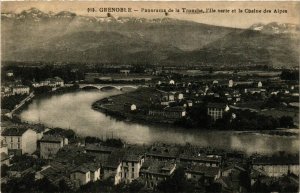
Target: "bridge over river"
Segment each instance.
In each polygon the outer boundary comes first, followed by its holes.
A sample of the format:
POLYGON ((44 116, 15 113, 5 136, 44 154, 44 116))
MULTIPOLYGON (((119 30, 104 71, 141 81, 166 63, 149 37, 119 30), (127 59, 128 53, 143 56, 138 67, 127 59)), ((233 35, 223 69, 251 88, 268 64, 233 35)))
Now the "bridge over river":
POLYGON ((131 84, 133 85, 127 84, 79 84, 79 88, 83 89, 86 88, 95 88, 100 90, 109 89, 115 89, 122 90, 127 88, 132 89, 136 89, 140 87, 145 86, 146 85, 135 85, 131 84))

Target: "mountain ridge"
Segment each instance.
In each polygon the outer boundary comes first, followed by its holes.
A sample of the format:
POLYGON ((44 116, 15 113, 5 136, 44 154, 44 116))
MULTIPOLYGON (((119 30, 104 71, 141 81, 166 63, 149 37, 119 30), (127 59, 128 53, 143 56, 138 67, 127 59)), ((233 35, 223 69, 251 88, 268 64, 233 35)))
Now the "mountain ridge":
POLYGON ((254 24, 248 29, 242 29, 217 26, 165 17, 151 19, 128 17, 114 17, 110 14, 106 17, 99 17, 83 16, 67 11, 56 13, 46 13, 34 8, 17 13, 2 13, 0 18, 3 18, 1 31, 2 37, 2 60, 15 60, 73 62, 77 60, 81 62, 108 62, 133 63, 150 63, 170 65, 179 65, 186 64, 205 65, 209 64, 220 65, 242 65, 240 63, 257 65, 261 64, 273 66, 297 66, 299 62, 297 47, 299 47, 299 26, 292 24, 280 24, 275 22, 267 24, 254 24), (290 28, 292 33, 287 32, 290 28))

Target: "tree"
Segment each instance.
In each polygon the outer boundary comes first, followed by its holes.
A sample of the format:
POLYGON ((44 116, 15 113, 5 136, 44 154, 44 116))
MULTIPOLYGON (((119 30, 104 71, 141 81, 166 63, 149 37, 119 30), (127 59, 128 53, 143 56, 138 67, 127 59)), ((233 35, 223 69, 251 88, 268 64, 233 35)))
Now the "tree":
POLYGON ((62 192, 66 192, 70 191, 70 189, 65 180, 63 179, 59 181, 59 185, 57 186, 59 186, 59 190, 62 192))
POLYGON ((134 180, 134 182, 133 180, 131 184, 130 182, 129 188, 129 192, 134 193, 136 193, 140 191, 144 186, 144 184, 136 180, 134 180))
POLYGON ((107 140, 103 142, 103 145, 107 146, 120 148, 124 146, 124 144, 122 140, 121 139, 117 139, 111 138, 113 139, 107 139, 107 140))
POLYGON ((49 180, 49 179, 45 177, 46 178, 44 178, 37 180, 35 184, 36 184, 36 188, 40 191, 48 193, 48 192, 50 193, 51 192, 55 192, 57 191, 57 187, 52 184, 49 180))
POLYGON ((9 167, 5 164, 4 163, 1 167, 1 178, 6 176, 8 171, 9 171, 9 167))
POLYGON ((188 182, 186 178, 184 169, 180 167, 175 170, 173 175, 169 178, 159 183, 157 189, 163 192, 171 192, 169 193, 178 192, 192 192, 194 188, 191 183, 188 182))
POLYGON ((282 116, 279 120, 280 127, 289 128, 294 126, 293 118, 289 116, 282 116))

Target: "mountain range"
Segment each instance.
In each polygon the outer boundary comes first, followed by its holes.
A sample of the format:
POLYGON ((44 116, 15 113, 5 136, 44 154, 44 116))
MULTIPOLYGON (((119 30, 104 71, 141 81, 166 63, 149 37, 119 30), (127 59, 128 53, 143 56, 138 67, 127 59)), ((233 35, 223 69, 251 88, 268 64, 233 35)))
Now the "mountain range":
POLYGON ((30 61, 63 62, 104 63, 138 64, 185 65, 191 64, 196 65, 223 65, 227 66, 246 65, 266 65, 274 67, 294 67, 299 65, 299 26, 292 24, 279 24, 274 22, 269 24, 254 24, 248 29, 241 29, 210 25, 189 21, 174 19, 168 17, 153 19, 126 17, 115 17, 110 14, 105 17, 94 17, 77 15, 71 12, 65 11, 57 13, 50 12, 46 13, 34 8, 18 13, 1 13, 2 55, 2 61, 30 61))

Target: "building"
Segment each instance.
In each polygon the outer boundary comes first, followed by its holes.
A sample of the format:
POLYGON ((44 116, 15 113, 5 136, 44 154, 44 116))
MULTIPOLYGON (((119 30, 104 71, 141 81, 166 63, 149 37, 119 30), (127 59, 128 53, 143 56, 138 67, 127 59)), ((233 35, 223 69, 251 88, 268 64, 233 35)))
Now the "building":
POLYGON ((173 93, 169 92, 170 93, 163 93, 161 97, 161 101, 165 101, 168 102, 176 100, 175 99, 175 95, 173 93))
POLYGON ((184 107, 180 106, 177 106, 173 107, 167 107, 163 109, 150 109, 148 113, 148 115, 153 117, 160 118, 165 118, 173 120, 175 119, 179 119, 186 116, 186 111, 184 107))
POLYGON ((61 87, 65 86, 64 85, 64 83, 63 79, 62 79, 59 77, 54 77, 53 82, 54 82, 56 86, 61 87))
POLYGON ((4 153, 8 154, 8 149, 7 144, 3 136, 0 136, 0 140, 1 138, 0 143, 0 147, 1 145, 0 150, 1 150, 0 153, 4 153))
POLYGON ((218 80, 214 80, 213 83, 213 85, 216 85, 220 82, 218 80))
POLYGON ((140 175, 141 179, 145 181, 145 183, 146 187, 151 189, 155 188, 158 184, 160 182, 167 179, 168 178, 172 175, 176 168, 176 164, 170 161, 160 161, 154 160, 148 159, 150 160, 146 160, 142 167, 141 166, 140 175))
POLYGON ((228 85, 229 88, 232 88, 234 83, 233 84, 233 80, 229 80, 228 85))
POLYGON ((219 167, 210 167, 203 165, 191 165, 185 170, 185 174, 187 178, 188 179, 199 182, 199 181, 203 183, 211 183, 218 179, 220 176, 221 172, 219 167))
POLYGON ((191 100, 187 100, 186 102, 188 107, 192 107, 193 105, 193 101, 191 100))
POLYGON ((167 118, 172 119, 179 119, 186 116, 186 112, 184 107, 178 106, 174 106, 176 107, 167 107, 164 109, 165 115, 163 115, 167 118))
POLYGON ((120 73, 126 75, 128 75, 130 72, 130 70, 128 69, 120 69, 120 73))
POLYGON ((299 157, 297 156, 274 156, 270 157, 261 157, 253 158, 252 163, 253 169, 257 170, 261 170, 265 172, 267 176, 272 177, 278 177, 291 173, 298 175, 299 175, 300 171, 299 162, 299 157))
POLYGON ((44 135, 40 141, 39 140, 40 148, 40 157, 44 159, 52 159, 56 154, 59 150, 59 149, 63 147, 63 146, 68 144, 68 139, 60 136, 58 136, 44 135))
POLYGON ((97 156, 99 159, 103 160, 108 159, 108 158, 116 148, 104 146, 92 144, 86 144, 85 149, 86 153, 93 156, 97 156))
POLYGON ((26 128, 6 128, 2 133, 2 137, 3 135, 4 139, 8 146, 8 149, 9 153, 23 154, 26 153, 31 154, 36 151, 37 147, 37 134, 34 130, 26 128))
POLYGON ((114 185, 115 185, 119 184, 122 180, 122 169, 121 171, 122 163, 121 159, 122 160, 125 154, 125 152, 121 150, 116 150, 111 153, 108 158, 102 165, 103 174, 102 179, 111 179, 114 185))
POLYGON ((13 77, 14 75, 13 71, 9 70, 8 72, 7 70, 6 76, 9 77, 13 77))
POLYGON ((125 183, 131 183, 133 180, 138 178, 139 176, 140 168, 141 168, 143 164, 145 159, 143 155, 127 154, 126 154, 123 159, 121 165, 121 176, 125 183))
POLYGON ((70 180, 74 183, 75 187, 79 187, 86 184, 91 181, 91 175, 90 171, 85 167, 81 166, 76 168, 71 172, 70 176, 70 180))
POLYGON ((129 112, 136 111, 137 109, 136 105, 134 104, 129 103, 125 103, 124 106, 124 111, 129 112))
POLYGON ((208 103, 207 108, 207 114, 215 121, 222 118, 225 112, 229 111, 229 106, 224 103, 208 103))
POLYGON ((10 165, 10 160, 8 154, 4 152, 1 152, 1 166, 4 165, 10 166, 8 165, 10 165))
POLYGON ((187 154, 181 154, 179 157, 180 162, 186 163, 190 163, 194 164, 203 165, 209 167, 217 167, 221 166, 221 157, 217 156, 209 156, 201 155, 193 154, 195 155, 187 154))
POLYGON ((169 83, 170 85, 174 85, 175 83, 175 81, 174 80, 170 80, 169 83))
POLYGON ((261 88, 263 86, 261 81, 259 81, 257 85, 258 88, 261 88))
POLYGON ((90 164, 85 164, 78 167, 77 167, 71 171, 70 175, 70 179, 73 183, 76 188, 77 186, 77 188, 90 182, 96 181, 100 179, 100 167, 95 164, 89 163, 90 164))
POLYGON ((182 93, 176 93, 175 96, 177 100, 182 100, 184 97, 182 93))
POLYGON ((159 145, 153 145, 146 153, 146 157, 152 159, 152 160, 163 161, 171 161, 175 162, 179 154, 179 148, 175 146, 166 146, 158 144, 159 145))
POLYGON ((36 88, 41 86, 41 84, 37 82, 33 81, 35 82, 32 82, 31 86, 32 84, 32 87, 35 87, 36 88))
POLYGON ((20 94, 29 94, 30 92, 30 88, 28 86, 20 85, 16 85, 18 86, 13 86, 12 89, 12 93, 13 95, 20 94))

